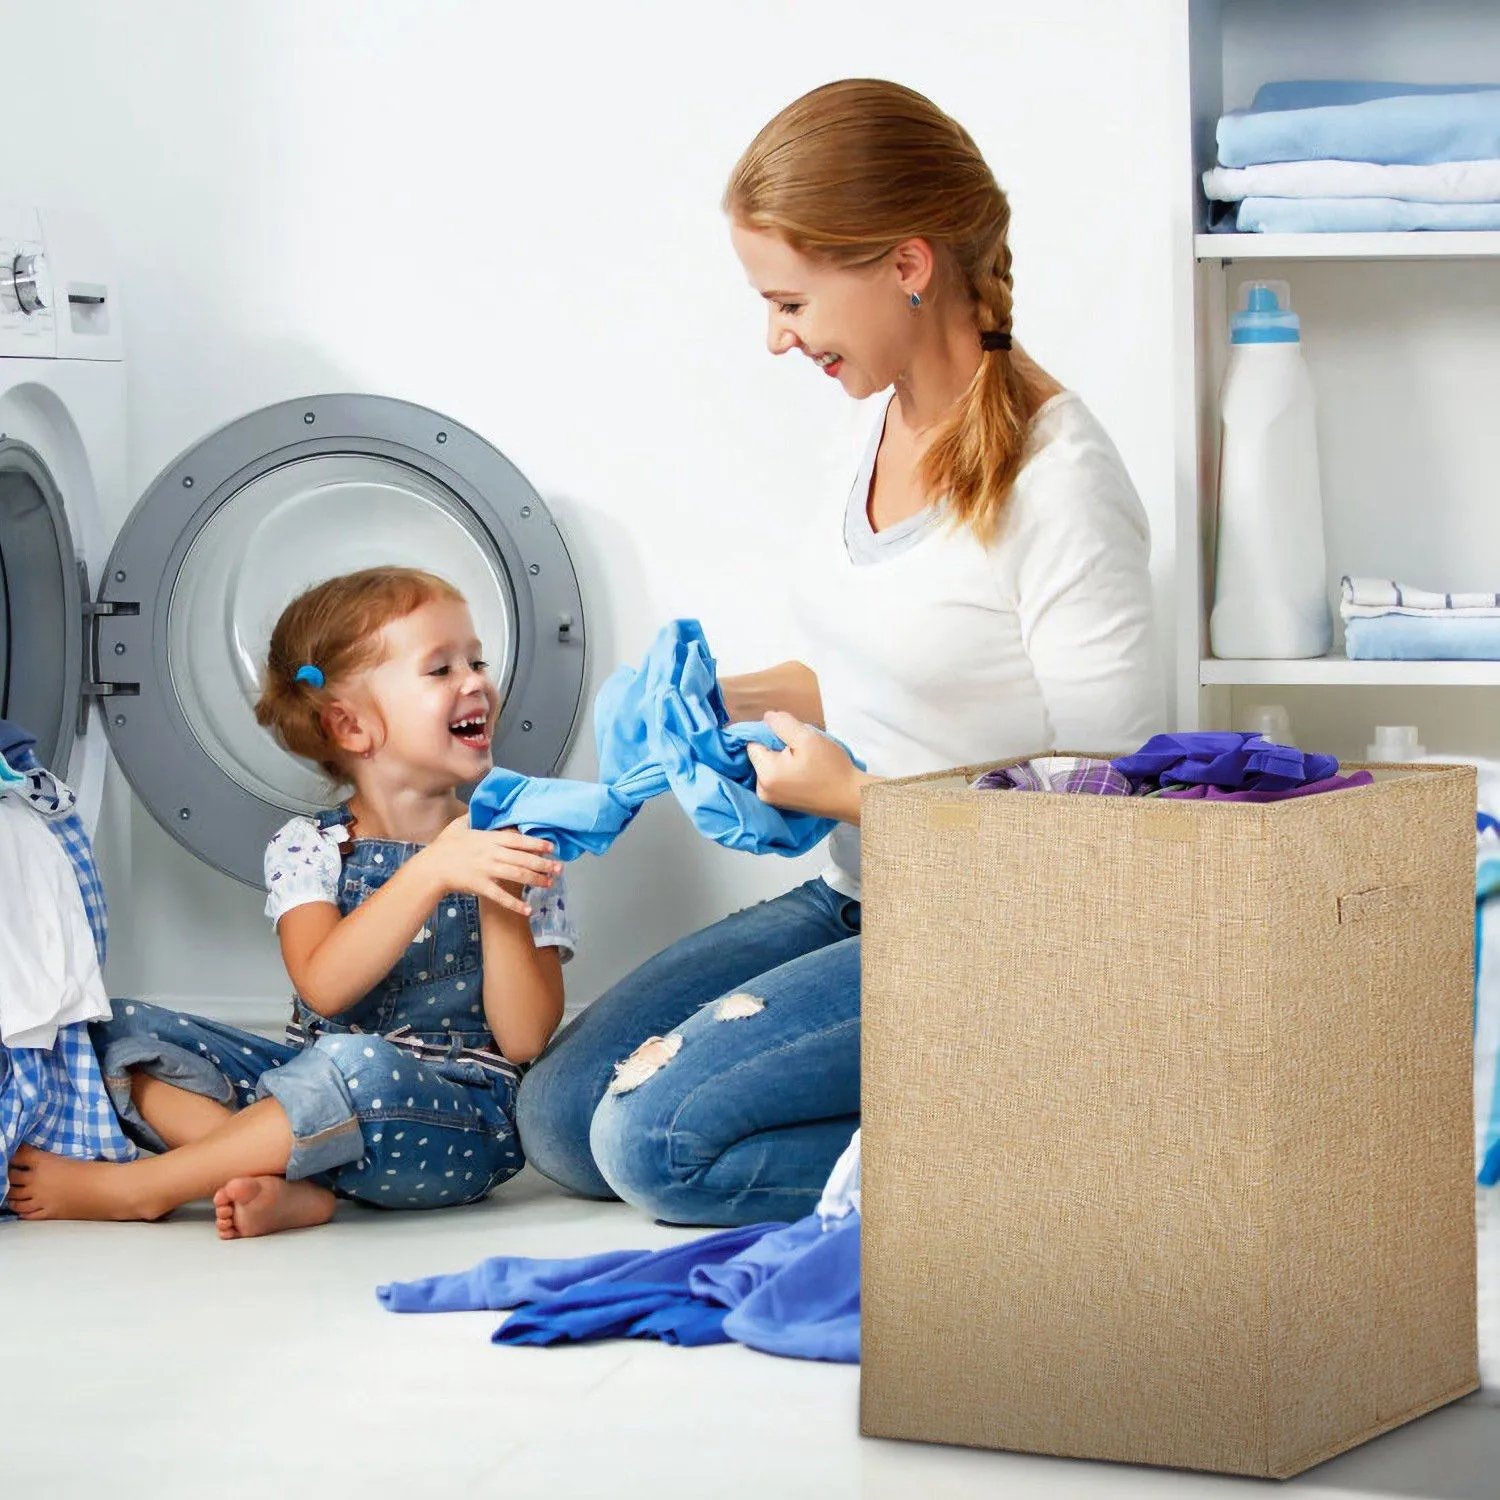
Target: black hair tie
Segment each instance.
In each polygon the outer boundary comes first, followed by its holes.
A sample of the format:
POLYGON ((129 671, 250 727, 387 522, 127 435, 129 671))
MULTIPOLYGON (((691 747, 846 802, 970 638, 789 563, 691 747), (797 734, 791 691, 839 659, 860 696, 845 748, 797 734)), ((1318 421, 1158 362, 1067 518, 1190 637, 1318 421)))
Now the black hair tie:
POLYGON ((1009 351, 1012 347, 1012 340, 1010 332, 997 331, 982 331, 980 337, 981 346, 984 351, 1009 351))

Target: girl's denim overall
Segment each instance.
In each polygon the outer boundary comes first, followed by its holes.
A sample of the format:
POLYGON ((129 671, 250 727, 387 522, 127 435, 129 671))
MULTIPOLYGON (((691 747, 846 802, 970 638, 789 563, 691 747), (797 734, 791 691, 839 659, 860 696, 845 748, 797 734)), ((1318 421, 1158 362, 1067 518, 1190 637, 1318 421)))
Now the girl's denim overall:
MULTIPOLYGON (((152 1150, 167 1149, 132 1101, 130 1073, 137 1069, 237 1110, 265 1096, 277 1099, 290 1120, 294 1146, 284 1175, 328 1185, 338 1194, 383 1207, 430 1208, 475 1201, 520 1170, 524 1163, 513 1120, 520 1070, 496 1050, 482 1008, 482 960, 477 900, 453 893, 440 901, 395 967, 368 995, 333 1019, 319 1016, 298 1000, 284 1040, 274 1041, 207 1019, 134 1001, 114 1000, 112 1019, 93 1027, 107 1087, 128 1134, 152 1150)), ((343 864, 337 903, 345 916, 395 874, 422 846, 375 839, 357 839, 343 864)), ((321 828, 349 820, 345 809, 322 813, 321 828)))

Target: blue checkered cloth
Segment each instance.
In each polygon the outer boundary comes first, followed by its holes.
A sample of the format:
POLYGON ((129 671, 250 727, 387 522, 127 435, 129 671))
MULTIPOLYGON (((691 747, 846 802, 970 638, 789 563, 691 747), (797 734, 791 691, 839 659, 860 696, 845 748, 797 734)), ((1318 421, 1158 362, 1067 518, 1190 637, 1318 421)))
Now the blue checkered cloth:
MULTIPOLYGON (((86 1022, 60 1028, 52 1049, 0 1049, 0 1219, 12 1217, 3 1207, 7 1187, 3 1170, 17 1145, 26 1144, 55 1154, 89 1160, 128 1161, 136 1158, 137 1149, 124 1134, 105 1087, 86 1022)), ((36 760, 30 737, 7 724, 2 758, 17 777, 5 777, 0 794, 22 798, 35 808, 64 849, 75 872, 99 960, 103 965, 107 943, 107 911, 105 895, 87 832, 77 811, 75 793, 36 760)))
POLYGON ((0 1048, 0 1218, 7 1189, 3 1166, 21 1143, 68 1158, 122 1162, 136 1159, 137 1147, 124 1135, 105 1087, 86 1022, 60 1028, 51 1050, 0 1048))
POLYGON ((30 746, 13 749, 5 758, 11 768, 25 778, 25 786, 6 784, 3 794, 22 797, 36 809, 65 850, 74 869, 95 943, 99 964, 103 967, 107 945, 107 911, 105 894, 88 836, 76 808, 76 799, 71 789, 40 764, 30 746))

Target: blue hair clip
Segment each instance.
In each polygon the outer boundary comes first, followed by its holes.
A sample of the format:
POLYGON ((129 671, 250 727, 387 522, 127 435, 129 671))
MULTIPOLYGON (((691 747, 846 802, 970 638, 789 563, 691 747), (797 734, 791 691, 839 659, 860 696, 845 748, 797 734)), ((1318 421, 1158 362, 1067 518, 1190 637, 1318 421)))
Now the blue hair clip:
POLYGON ((320 668, 311 664, 304 664, 298 668, 294 675, 295 681, 304 682, 316 689, 322 689, 325 685, 325 677, 320 668))

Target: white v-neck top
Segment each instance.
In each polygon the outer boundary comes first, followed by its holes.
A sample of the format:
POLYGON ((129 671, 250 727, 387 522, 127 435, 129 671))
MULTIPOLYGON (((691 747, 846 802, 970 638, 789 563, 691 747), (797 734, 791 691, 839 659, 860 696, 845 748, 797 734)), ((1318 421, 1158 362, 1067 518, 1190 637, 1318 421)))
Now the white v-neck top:
MULTIPOLYGON (((1165 726, 1163 683, 1153 626, 1147 516, 1115 446, 1079 396, 1064 391, 1039 408, 1028 441, 1029 450, 990 544, 947 522, 940 502, 879 533, 869 526, 868 495, 886 412, 882 409, 838 524, 822 526, 793 574, 792 601, 805 661, 818 676, 826 727, 882 777, 904 776, 1057 748, 1127 754, 1165 726)), ((832 835, 824 880, 847 897, 859 896, 859 830, 841 823, 832 835)))

